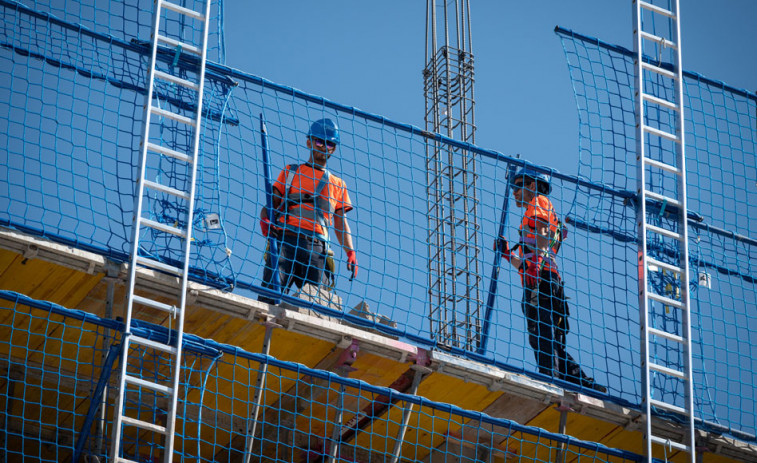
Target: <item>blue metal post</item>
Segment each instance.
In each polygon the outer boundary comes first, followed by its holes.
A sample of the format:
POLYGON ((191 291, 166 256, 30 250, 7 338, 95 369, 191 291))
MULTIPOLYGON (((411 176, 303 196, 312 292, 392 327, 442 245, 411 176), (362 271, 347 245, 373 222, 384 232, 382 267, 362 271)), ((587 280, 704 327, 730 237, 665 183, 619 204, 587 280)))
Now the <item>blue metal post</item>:
MULTIPOLYGON (((501 261, 501 255, 498 249, 495 254, 487 300, 481 341, 476 353, 483 355, 486 351, 489 336, 490 322, 497 290, 498 281, 501 261)), ((506 179, 505 195, 504 196, 498 233, 495 240, 504 235, 507 224, 507 216, 511 184, 510 180, 513 176, 516 168, 515 164, 509 164, 506 179)))
POLYGON ((109 348, 108 354, 102 368, 99 380, 90 401, 89 409, 80 433, 77 439, 73 458, 73 462, 77 463, 80 457, 85 443, 89 436, 91 427, 97 411, 102 405, 102 398, 103 392, 109 380, 115 360, 121 355, 121 344, 112 344, 109 348))
MULTIPOLYGON (((261 112, 260 117, 261 142, 266 198, 266 208, 268 217, 271 222, 275 222, 274 215, 272 181, 269 155, 268 152, 268 139, 266 126, 264 120, 263 114, 261 112)), ((280 292, 278 272, 278 266, 279 252, 277 239, 269 232, 268 241, 272 274, 273 276, 271 283, 274 291, 280 292)), ((280 303, 280 298, 273 299, 277 305, 280 303)))

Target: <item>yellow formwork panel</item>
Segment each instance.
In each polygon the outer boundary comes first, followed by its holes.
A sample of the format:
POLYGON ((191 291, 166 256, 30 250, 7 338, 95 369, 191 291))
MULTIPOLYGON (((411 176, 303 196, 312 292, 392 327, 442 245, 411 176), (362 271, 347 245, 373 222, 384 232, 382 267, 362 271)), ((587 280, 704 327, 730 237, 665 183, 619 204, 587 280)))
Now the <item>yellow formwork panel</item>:
MULTIPOLYGON (((462 427, 462 419, 446 412, 416 406, 412 414, 403 445, 403 458, 423 459, 438 445, 445 441, 450 430, 462 427)), ((432 374, 420 384, 418 394, 432 400, 453 403, 463 408, 481 410, 491 403, 499 395, 481 386, 438 374, 432 374)), ((393 450, 399 430, 405 402, 398 402, 385 413, 375 418, 367 428, 361 431, 347 443, 375 452, 386 453, 393 450)), ((348 422, 357 412, 363 410, 377 400, 377 395, 347 390, 344 400, 345 413, 344 422, 348 422)), ((317 403, 312 410, 314 418, 311 424, 314 434, 322 436, 332 432, 333 425, 325 425, 334 419, 336 409, 332 403, 329 408, 317 403)), ((401 374, 410 366, 395 363, 394 369, 401 374)), ((339 396, 331 392, 331 400, 337 400, 339 396)), ((391 382, 388 377, 382 377, 383 383, 391 382)))
POLYGON ((418 395, 425 397, 433 401, 454 404, 459 407, 464 409, 476 411, 482 411, 494 401, 503 392, 492 391, 483 385, 472 383, 468 383, 462 380, 438 373, 433 373, 420 384, 418 391, 418 395))
MULTIPOLYGON (((445 442, 451 434, 460 429, 466 420, 459 416, 428 407, 416 406, 410 415, 410 419, 403 442, 402 451, 403 459, 421 460, 427 457, 433 449, 445 442)), ((432 374, 421 383, 418 390, 419 395, 434 401, 452 403, 461 408, 478 411, 482 410, 495 400, 500 393, 490 391, 482 386, 439 374, 432 374)), ((407 405, 405 402, 398 402, 385 414, 375 419, 370 426, 360 433, 354 441, 355 445, 377 452, 391 452, 394 448, 402 419, 403 411, 407 405)))
POLYGON ((273 331, 270 351, 270 355, 281 360, 298 363, 311 367, 315 367, 317 363, 333 351, 338 348, 333 344, 329 342, 286 330, 281 328, 277 328, 273 331))
MULTIPOLYGON (((308 432, 318 439, 330 438, 332 433, 337 413, 340 407, 343 411, 343 417, 342 421, 346 426, 351 424, 349 420, 357 420, 361 417, 363 412, 370 411, 372 406, 377 400, 383 400, 382 405, 389 400, 385 397, 379 399, 378 395, 351 387, 346 387, 343 394, 339 384, 333 383, 319 386, 319 395, 316 400, 310 403, 309 410, 301 415, 298 421, 299 426, 307 426, 308 432)), ((411 379, 415 371, 410 369, 410 364, 404 364, 369 354, 359 354, 356 360, 352 365, 353 371, 349 373, 349 378, 362 380, 374 385, 388 387, 410 370, 411 379)), ((360 431, 353 427, 356 433, 343 444, 349 445, 365 434, 367 430, 360 431)), ((386 416, 377 416, 376 422, 386 421, 386 416)), ((383 441, 384 437, 371 435, 383 441)), ((390 412, 397 408, 390 406, 390 412)), ((349 428, 345 427, 344 432, 349 428)))
POLYGON ((5 272, 11 265, 20 255, 16 253, 4 249, 0 249, 0 276, 4 274, 5 272))
POLYGON ((8 262, 11 254, 14 258, 0 274, 0 288, 21 293, 35 299, 49 301, 69 308, 77 306, 82 299, 91 291, 103 276, 103 274, 91 275, 38 259, 27 259, 20 255, 6 250, 0 250, 0 255, 4 255, 1 262, 8 262))
POLYGON ((412 363, 402 363, 372 354, 359 353, 357 358, 353 364, 354 371, 348 377, 361 380, 372 385, 384 387, 388 387, 411 367, 412 363))

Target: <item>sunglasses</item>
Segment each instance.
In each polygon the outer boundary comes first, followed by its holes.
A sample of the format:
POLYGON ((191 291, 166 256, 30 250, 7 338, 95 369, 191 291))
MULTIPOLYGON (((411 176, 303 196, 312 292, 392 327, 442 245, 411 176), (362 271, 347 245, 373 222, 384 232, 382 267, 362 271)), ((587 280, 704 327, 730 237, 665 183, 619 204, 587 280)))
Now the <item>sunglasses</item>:
POLYGON ((325 147, 329 149, 329 150, 334 149, 335 149, 336 145, 337 144, 331 141, 326 141, 318 138, 312 137, 314 138, 310 138, 317 148, 323 149, 325 147))

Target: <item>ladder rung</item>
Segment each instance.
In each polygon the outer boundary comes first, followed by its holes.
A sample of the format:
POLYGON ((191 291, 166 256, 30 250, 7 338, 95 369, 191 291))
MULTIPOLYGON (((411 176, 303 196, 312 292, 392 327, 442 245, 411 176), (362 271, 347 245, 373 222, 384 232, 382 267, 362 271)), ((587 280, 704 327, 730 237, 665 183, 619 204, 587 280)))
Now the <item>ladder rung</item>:
POLYGON ((676 43, 659 36, 648 33, 644 31, 640 31, 640 36, 644 39, 652 41, 658 43, 664 47, 668 47, 675 50, 677 47, 676 43))
POLYGON ((648 230, 661 235, 681 241, 683 239, 681 234, 668 230, 655 226, 649 224, 645 225, 648 230))
POLYGON ((675 166, 659 161, 657 161, 647 157, 644 157, 644 162, 647 164, 677 175, 681 175, 681 170, 675 166))
POLYGON ((168 9, 193 18, 201 21, 205 21, 205 16, 198 12, 178 5, 164 0, 161 0, 161 5, 168 9))
POLYGON ((151 268, 174 274, 178 276, 183 276, 183 270, 176 267, 171 266, 158 261, 140 256, 141 257, 137 257, 137 263, 140 265, 151 268))
POLYGON ((199 92, 199 85, 195 83, 185 79, 163 72, 156 69, 154 72, 155 76, 163 80, 171 82, 185 87, 199 92))
POLYGON ((647 297, 663 304, 679 308, 680 309, 685 309, 685 305, 681 302, 668 297, 664 296, 651 292, 647 292, 647 297))
POLYGON ((677 449, 678 450, 690 453, 690 449, 687 445, 661 438, 654 436, 650 436, 651 441, 657 444, 677 449))
POLYGON ((681 203, 677 200, 657 193, 647 190, 645 190, 645 195, 650 198, 676 207, 680 207, 681 203))
POLYGON ((650 399, 650 404, 655 407, 664 409, 681 414, 688 417, 689 414, 684 408, 654 399, 650 399))
POLYGON ((680 111, 680 108, 674 103, 667 100, 650 95, 645 93, 646 94, 642 94, 644 100, 651 102, 656 104, 676 111, 680 111))
POLYGON ((650 126, 644 124, 642 126, 643 130, 651 134, 679 143, 680 139, 678 136, 662 130, 654 128, 650 126))
POLYGON ((154 114, 168 118, 184 124, 190 125, 194 127, 196 125, 195 120, 163 109, 151 106, 151 110, 154 114))
POLYGON ((151 431, 162 434, 166 435, 166 427, 136 419, 131 418, 127 416, 122 416, 122 421, 126 424, 139 427, 143 429, 151 431))
POLYGON ((653 328, 649 328, 648 330, 650 334, 665 338, 666 339, 677 342, 682 344, 685 343, 685 339, 683 337, 664 331, 653 328))
POLYGON ((684 373, 678 370, 673 369, 654 363, 650 362, 649 367, 650 369, 664 374, 684 380, 688 379, 684 373))
POLYGON ((677 79, 677 75, 673 72, 669 71, 657 66, 644 62, 642 62, 642 68, 646 70, 651 71, 666 77, 673 79, 677 79))
MULTIPOLYGON (((179 351, 175 347, 148 339, 133 335, 129 337, 129 342, 137 343, 138 344, 168 353, 173 354, 177 353, 179 351)), ((133 298, 137 298, 136 294, 133 298)))
POLYGON ((183 238, 186 238, 186 232, 175 227, 164 224, 159 222, 144 218, 140 218, 140 223, 146 226, 165 232, 170 233, 183 238))
POLYGON ((143 379, 128 375, 124 375, 124 380, 129 383, 161 392, 167 395, 170 395, 172 391, 172 388, 152 382, 144 380, 143 379))
POLYGON ((653 258, 647 257, 647 266, 657 266, 675 273, 681 274, 683 273, 683 269, 677 266, 666 263, 653 258))
POLYGON ((146 306, 150 307, 167 312, 173 314, 177 311, 177 307, 157 301, 137 295, 132 296, 133 301, 146 306))
POLYGON ((183 191, 161 184, 147 180, 144 180, 144 185, 149 188, 153 190, 159 191, 165 193, 188 200, 190 199, 189 194, 183 191))
POLYGON ((643 1, 639 0, 639 6, 648 10, 668 17, 676 20, 675 14, 671 11, 643 1))
POLYGON ((186 51, 191 52, 197 55, 202 55, 202 50, 194 45, 187 44, 171 38, 160 35, 158 35, 158 40, 174 48, 181 47, 182 51, 186 51))
POLYGON ((157 153, 162 154, 184 161, 188 163, 192 163, 193 161, 192 157, 186 154, 149 142, 148 141, 147 148, 151 151, 157 153))

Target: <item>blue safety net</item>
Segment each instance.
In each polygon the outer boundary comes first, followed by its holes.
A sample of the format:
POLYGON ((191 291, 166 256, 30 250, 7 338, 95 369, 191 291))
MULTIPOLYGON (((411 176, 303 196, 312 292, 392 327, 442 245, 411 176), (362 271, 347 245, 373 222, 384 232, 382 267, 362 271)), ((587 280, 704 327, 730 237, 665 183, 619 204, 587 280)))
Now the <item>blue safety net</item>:
MULTIPOLYGON (((710 423, 755 435, 754 394, 757 346, 749 340, 757 327, 757 289, 754 275, 757 216, 757 95, 690 72, 684 72, 685 140, 691 281, 687 282, 691 296, 695 407, 700 418, 710 423)), ((566 54, 580 117, 580 150, 579 175, 593 182, 614 185, 615 193, 578 187, 573 212, 578 218, 590 218, 584 226, 593 233, 586 235, 585 247, 598 249, 595 267, 582 270, 588 274, 599 272, 599 282, 605 290, 597 304, 616 304, 621 300, 636 301, 638 289, 629 278, 636 270, 637 234, 635 192, 637 185, 633 52, 557 27, 566 54)), ((681 335, 680 311, 661 304, 652 305, 650 325, 681 335)), ((649 202, 647 222, 670 229, 679 216, 677 208, 658 202, 649 202)), ((681 282, 662 269, 651 273, 650 281, 657 293, 678 299, 681 282)), ((684 366, 673 340, 652 343, 653 358, 682 370, 684 366)), ((646 104, 647 123, 675 133, 675 118, 668 109, 646 104)), ((683 383, 660 375, 651 378, 666 395, 665 400, 683 407, 683 383)), ((674 262, 679 249, 668 240, 649 241, 649 255, 663 262, 674 262)), ((649 147, 648 157, 675 165, 675 143, 661 142, 649 147)), ((647 92, 672 101, 674 89, 665 79, 646 79, 647 92)), ((648 174, 649 187, 669 196, 681 195, 660 175, 648 174)))
MULTIPOLYGON (((184 337, 174 459, 213 462, 264 461, 324 461, 335 455, 341 461, 386 461, 396 455, 402 461, 428 461, 453 458, 457 461, 503 461, 515 458, 536 462, 552 462, 562 454, 566 461, 616 462, 642 461, 639 455, 512 422, 359 381, 194 336, 184 337), (401 446, 395 446, 402 430, 401 446)), ((111 438, 113 393, 118 375, 118 347, 123 326, 118 322, 7 291, 0 291, 0 400, 4 411, 0 423, 0 451, 11 461, 30 458, 43 462, 82 461, 87 457, 107 458, 111 438)), ((136 387, 128 388, 126 415, 155 424, 166 418, 166 397, 156 397, 136 387)), ((162 461, 163 442, 129 427, 123 437, 123 458, 143 462, 162 461)), ((170 368, 170 357, 149 348, 129 353, 130 366, 145 379, 163 383, 170 368)), ((164 342, 172 333, 162 326, 140 323, 133 334, 164 342)))
MULTIPOLYGON (((355 325, 373 328, 424 347, 436 348, 632 406, 640 405, 638 276, 635 218, 635 132, 633 128, 633 67, 623 50, 562 32, 581 117, 579 178, 458 141, 210 62, 205 85, 191 268, 193 280, 252 298, 264 295, 355 325), (354 209, 345 214, 354 238, 360 270, 353 280, 346 268, 347 257, 330 226, 335 279, 312 292, 291 290, 282 296, 261 287, 268 243, 259 230, 259 212, 266 204, 265 173, 269 168, 274 180, 285 166, 307 162, 310 153, 306 145, 311 122, 330 117, 339 127, 341 142, 327 163, 330 173, 344 181, 354 209), (551 176, 550 201, 570 230, 557 258, 570 313, 552 323, 565 331, 566 352, 580 365, 583 373, 540 372, 529 338, 520 274, 493 250, 501 229, 512 246, 523 214, 512 199, 507 173, 525 166, 551 176), (429 227, 429 208, 446 209, 463 183, 470 186, 473 215, 467 236, 447 235, 429 227), (430 317, 429 282, 439 281, 434 291, 452 301, 448 312, 430 317), (459 275, 472 275, 482 297, 471 301, 461 296, 459 275), (480 243, 475 262, 455 257, 462 242, 480 243), (440 181, 450 184, 437 205, 428 203, 440 181), (471 178, 451 174, 465 156, 471 178), (264 163, 261 118, 266 122, 268 164, 264 163), (455 337, 440 337, 437 327, 444 325, 455 337), (442 263, 435 249, 448 249, 442 263), (430 273, 439 267, 443 277, 430 273)), ((0 61, 0 224, 127 262, 129 254, 149 54, 147 25, 152 2, 137 2, 110 12, 116 19, 93 7, 53 9, 0 0, 3 18, 0 61)), ((687 130, 692 268, 711 283, 707 289, 692 282, 695 316, 697 412, 704 425, 754 440, 755 330, 755 294, 750 226, 755 219, 755 95, 687 73, 687 130)), ((181 239, 156 230, 140 236, 140 253, 170 264, 181 258, 181 239)), ((174 226, 187 220, 185 204, 160 193, 146 197, 143 216, 174 226)), ((153 133, 165 147, 184 152, 191 150, 190 133, 178 123, 154 117, 153 133)), ((185 168, 168 155, 147 167, 151 175, 172 188, 187 189, 189 176, 185 168)), ((166 84, 156 87, 154 105, 169 109, 192 110, 192 97, 166 84)), ((159 65, 191 74, 193 60, 176 50, 160 49, 159 65)), ((659 220, 671 220, 677 211, 658 205, 659 220)), ((219 59, 223 59, 221 36, 210 41, 219 59)), ((663 315, 657 323, 679 323, 663 315)), ((461 220, 440 212, 440 220, 461 220)), ((675 286, 661 275, 658 284, 675 286)), ((670 250, 662 243, 657 251, 662 255, 670 250)))

